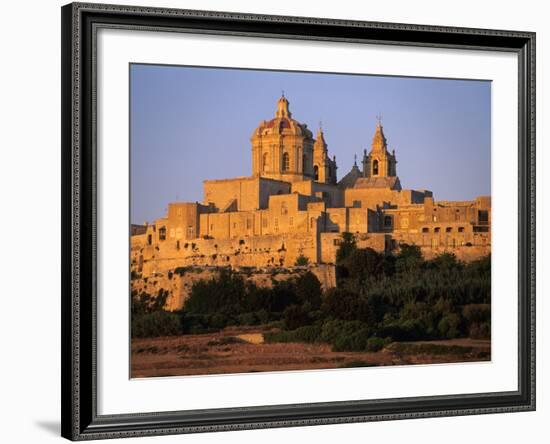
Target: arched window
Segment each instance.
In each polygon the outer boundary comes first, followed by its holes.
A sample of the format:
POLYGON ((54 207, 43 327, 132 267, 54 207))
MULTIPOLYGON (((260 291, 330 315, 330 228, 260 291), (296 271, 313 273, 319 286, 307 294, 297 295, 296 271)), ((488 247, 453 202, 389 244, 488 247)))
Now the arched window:
POLYGON ((262 171, 267 171, 268 161, 268 154, 266 153, 263 154, 262 163, 262 171))
POLYGON ((288 153, 284 153, 283 155, 282 170, 285 171, 289 171, 290 169, 290 162, 289 155, 288 153))
POLYGON ((314 179, 317 180, 319 179, 319 169, 317 165, 315 165, 314 168, 314 179))
POLYGON ((378 160, 374 160, 373 162, 373 166, 372 171, 373 176, 377 176, 379 171, 378 162, 378 160))

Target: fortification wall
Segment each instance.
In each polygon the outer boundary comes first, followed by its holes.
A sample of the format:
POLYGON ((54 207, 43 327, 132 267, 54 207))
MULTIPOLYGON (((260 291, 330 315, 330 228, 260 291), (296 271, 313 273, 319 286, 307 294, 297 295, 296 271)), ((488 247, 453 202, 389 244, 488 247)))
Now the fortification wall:
MULTIPOLYGON (((131 281, 131 289, 138 293, 145 292, 155 297, 161 289, 168 292, 168 297, 164 309, 173 311, 182 309, 190 295, 193 285, 200 280, 209 280, 219 276, 222 270, 229 267, 204 267, 190 266, 156 272, 150 276, 136 275, 131 281)), ((282 268, 237 268, 232 271, 239 275, 247 282, 251 282, 259 287, 272 288, 275 283, 297 278, 308 271, 312 272, 319 280, 324 290, 336 286, 335 266, 322 264, 313 266, 282 268)))
POLYGON ((318 250, 317 235, 314 231, 307 233, 288 233, 277 235, 270 235, 225 239, 196 239, 184 242, 174 242, 168 241, 160 242, 156 245, 144 245, 140 242, 131 249, 131 263, 139 273, 148 276, 158 272, 166 272, 177 267, 194 265, 201 266, 259 267, 276 266, 294 266, 298 257, 304 256, 312 263, 318 263, 318 250))

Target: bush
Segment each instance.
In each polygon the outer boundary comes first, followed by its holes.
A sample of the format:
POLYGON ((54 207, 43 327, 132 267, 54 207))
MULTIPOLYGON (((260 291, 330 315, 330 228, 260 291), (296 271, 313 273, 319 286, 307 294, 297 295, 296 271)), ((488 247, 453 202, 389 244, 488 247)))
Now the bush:
POLYGON ((373 249, 369 248, 361 249, 352 249, 346 257, 346 258, 342 260, 342 264, 348 271, 349 277, 353 279, 364 280, 370 277, 377 277, 383 272, 383 257, 373 249))
POLYGON ((425 339, 429 339, 429 338, 421 322, 414 320, 409 320, 405 321, 398 321, 392 322, 376 329, 377 336, 382 337, 389 337, 393 341, 413 341, 425 339))
POLYGON ((475 323, 481 323, 485 322, 490 321, 491 313, 491 309, 490 304, 470 304, 464 306, 462 312, 464 317, 468 322, 475 323))
POLYGON ((258 318, 257 318, 255 313, 253 312, 247 312, 249 313, 244 313, 237 316, 237 323, 240 325, 254 325, 258 324, 258 318))
POLYGON ((291 305, 284 310, 283 317, 285 325, 285 330, 294 330, 300 327, 310 324, 311 322, 307 312, 303 308, 302 306, 296 305, 291 305))
POLYGON ((368 329, 362 329, 350 334, 342 334, 338 335, 332 343, 332 349, 337 352, 344 351, 357 351, 357 352, 366 350, 367 346, 368 334, 368 329))
MULTIPOLYGON (((180 276, 180 277, 184 275, 186 271, 186 268, 184 267, 177 267, 174 271, 174 273, 180 276)), ((186 249, 187 247, 187 243, 185 247, 186 249)))
POLYGON ((182 330, 181 319, 177 314, 161 311, 132 316, 131 322, 132 332, 132 337, 138 338, 141 337, 148 337, 169 336, 181 334, 182 330))
POLYGON ((302 255, 301 255, 299 256, 298 256, 295 262, 295 266, 307 266, 309 263, 309 259, 306 257, 302 255))
POLYGON ((454 313, 449 313, 442 318, 438 324, 438 328, 439 332, 443 338, 449 339, 453 339, 459 337, 459 329, 461 322, 460 316, 454 313))
POLYGON ((320 326, 316 325, 311 325, 307 326, 303 326, 294 331, 294 335, 297 340, 301 342, 313 343, 319 341, 321 330, 320 326))
POLYGON ((356 248, 356 243, 355 238, 353 234, 349 232, 343 232, 342 237, 339 248, 336 253, 336 260, 337 264, 342 263, 356 248))
POLYGON ((279 342, 283 343, 300 342, 312 343, 319 342, 320 334, 321 330, 319 326, 312 325, 310 326, 304 326, 292 331, 269 332, 264 334, 264 342, 271 343, 279 342))
POLYGON ((482 323, 475 323, 471 324, 469 330, 469 334, 470 338, 475 339, 490 339, 491 335, 491 326, 490 322, 484 322, 482 323))
POLYGON ((321 294, 322 296, 321 284, 317 277, 312 272, 308 271, 296 279, 295 287, 296 291, 296 296, 300 304, 310 303, 312 309, 318 309, 321 304, 321 294))
POLYGON ((367 341, 366 346, 366 350, 370 352, 376 352, 380 350, 386 345, 386 341, 382 338, 376 337, 370 337, 367 341))

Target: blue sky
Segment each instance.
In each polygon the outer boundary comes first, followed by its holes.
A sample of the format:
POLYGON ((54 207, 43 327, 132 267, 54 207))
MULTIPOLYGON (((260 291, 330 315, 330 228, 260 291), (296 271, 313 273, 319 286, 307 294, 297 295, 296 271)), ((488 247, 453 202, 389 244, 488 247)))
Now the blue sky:
POLYGON ((277 100, 284 89, 294 119, 306 124, 315 133, 321 120, 330 155, 336 155, 339 179, 351 169, 355 153, 361 159, 363 149, 369 149, 376 124, 376 116, 381 115, 389 149, 395 149, 398 162, 397 169, 403 188, 433 190, 436 200, 464 200, 490 194, 491 84, 487 81, 433 79, 190 67, 133 64, 130 69, 131 83, 130 121, 131 147, 131 223, 151 222, 163 216, 169 201, 202 201, 202 180, 251 175, 251 153, 250 136, 261 120, 270 120, 274 116, 277 100))

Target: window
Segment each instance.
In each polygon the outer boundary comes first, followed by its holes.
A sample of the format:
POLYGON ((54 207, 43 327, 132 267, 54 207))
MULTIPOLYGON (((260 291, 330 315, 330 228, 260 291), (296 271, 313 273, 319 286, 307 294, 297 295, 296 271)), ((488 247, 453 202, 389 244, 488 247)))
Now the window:
POLYGON ((283 159, 282 170, 285 171, 289 171, 290 169, 290 161, 288 152, 283 154, 283 159))
POLYGON ((262 226, 265 228, 267 228, 268 224, 268 222, 267 218, 263 218, 262 221, 262 226))
POLYGON ((379 167, 378 160, 374 160, 373 162, 372 173, 373 176, 377 176, 379 172, 379 167))
POLYGON ((286 215, 288 212, 287 206, 285 202, 284 201, 281 205, 281 215, 286 215))
POLYGON ((452 228, 451 227, 447 227, 446 230, 447 234, 448 233, 452 232, 452 228))
POLYGON ((434 230, 435 233, 439 233, 440 231, 440 227, 435 227, 434 230))
POLYGON ((165 228, 164 226, 159 229, 159 240, 163 241, 166 240, 166 226, 165 228))
POLYGON ((307 165, 307 156, 304 154, 302 157, 302 172, 306 172, 308 170, 307 165))
POLYGON ((422 232, 424 233, 428 233, 429 231, 429 229, 425 227, 426 228, 422 228, 422 232))
POLYGON ((317 165, 315 165, 314 168, 314 179, 317 180, 319 179, 319 169, 317 165))
POLYGON ((147 238, 147 241, 148 245, 152 245, 152 236, 150 233, 147 238))
POLYGON ((341 243, 341 239, 334 239, 333 242, 334 246, 339 246, 341 243))
POLYGON ((385 217, 384 215, 383 225, 384 223, 384 228, 389 229, 387 228, 392 228, 392 217, 387 215, 385 217))
POLYGON ((190 239, 194 238, 194 227, 192 226, 188 226, 187 229, 187 238, 190 239))
POLYGON ((458 230, 458 232, 462 233, 463 231, 464 233, 464 227, 459 227, 458 230))
POLYGON ((268 163, 268 154, 266 153, 263 154, 262 163, 262 171, 267 171, 268 163))
POLYGON ((178 239, 176 242, 176 249, 179 250, 180 250, 180 242, 178 239))
POLYGON ((489 219, 488 211, 486 210, 480 210, 478 213, 478 217, 480 224, 484 224, 488 223, 489 219))

